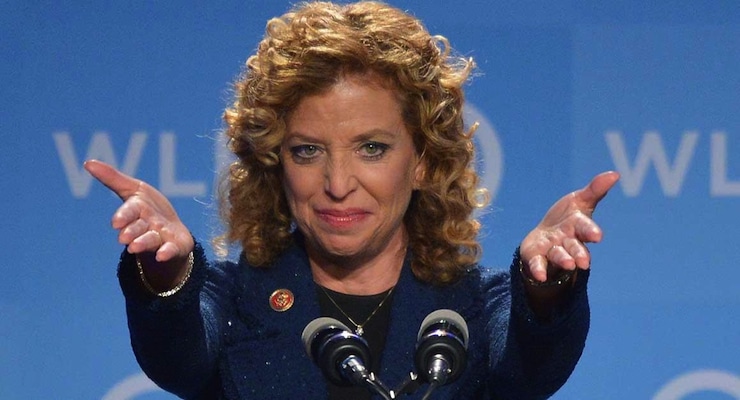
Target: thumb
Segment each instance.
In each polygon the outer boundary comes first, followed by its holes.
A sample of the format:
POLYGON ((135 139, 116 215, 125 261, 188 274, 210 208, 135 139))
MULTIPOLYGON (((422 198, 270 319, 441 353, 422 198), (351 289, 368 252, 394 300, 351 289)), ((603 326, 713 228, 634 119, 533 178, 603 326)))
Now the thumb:
POLYGON ((593 212, 600 201, 605 197, 608 192, 616 183, 620 177, 620 173, 613 171, 607 171, 595 176, 587 186, 575 192, 575 197, 580 209, 593 212))

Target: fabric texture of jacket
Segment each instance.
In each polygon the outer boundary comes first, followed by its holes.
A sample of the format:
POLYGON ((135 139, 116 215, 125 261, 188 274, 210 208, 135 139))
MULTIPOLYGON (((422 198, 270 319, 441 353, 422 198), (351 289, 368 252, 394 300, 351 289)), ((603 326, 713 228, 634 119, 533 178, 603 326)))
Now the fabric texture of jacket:
MULTIPOLYGON (((119 268, 119 278, 125 297, 132 347, 142 370, 162 388, 186 399, 327 399, 327 390, 325 378, 306 353, 300 336, 308 322, 321 316, 306 252, 299 244, 292 245, 270 268, 252 268, 242 256, 239 263, 227 262, 207 263, 201 245, 195 245, 195 263, 190 279, 177 294, 161 299, 146 291, 140 281, 134 257, 124 251, 119 268), (269 298, 276 289, 289 289, 294 295, 294 305, 286 311, 276 312, 269 306, 269 298)), ((431 399, 540 399, 548 397, 563 385, 573 370, 583 350, 589 325, 589 309, 586 291, 588 271, 581 271, 568 301, 556 310, 547 324, 539 324, 527 305, 516 253, 510 271, 495 271, 474 267, 456 284, 444 287, 434 286, 419 281, 412 274, 407 255, 392 301, 388 333, 381 359, 381 370, 375 372, 379 379, 391 388, 398 387, 414 369, 415 345, 420 324, 429 313, 438 309, 453 309, 465 318, 470 332, 467 366, 458 380, 435 390, 431 399)), ((426 390, 424 386, 415 393, 398 399, 419 399, 426 390)))

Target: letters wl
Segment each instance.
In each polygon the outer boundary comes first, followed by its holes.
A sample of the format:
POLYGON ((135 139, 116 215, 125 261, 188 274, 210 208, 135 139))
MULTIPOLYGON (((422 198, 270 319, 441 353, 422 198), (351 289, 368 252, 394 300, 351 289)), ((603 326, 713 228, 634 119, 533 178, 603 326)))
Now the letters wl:
MULTIPOLYGON (((103 161, 112 165, 128 175, 135 176, 140 162, 142 153, 148 137, 146 132, 136 132, 132 134, 122 164, 120 165, 113 149, 109 134, 105 132, 95 132, 88 146, 86 156, 81 159, 75 152, 71 137, 68 132, 54 132, 53 136, 58 154, 63 165, 70 189, 75 198, 85 198, 89 193, 93 179, 82 167, 84 160, 93 158, 103 161)), ((177 181, 175 174, 176 168, 176 137, 174 133, 164 132, 159 135, 159 190, 168 197, 194 197, 206 195, 206 182, 199 182, 177 181)))
MULTIPOLYGON (((625 147, 623 135, 620 131, 610 131, 605 133, 605 138, 614 163, 618 170, 622 175, 621 184, 626 196, 639 196, 650 164, 654 166, 662 189, 665 196, 674 197, 680 193, 691 161, 694 155, 699 137, 697 131, 687 131, 683 133, 674 159, 671 164, 668 158, 660 134, 655 131, 646 131, 643 136, 634 160, 631 165, 625 147)), ((728 178, 728 165, 727 134, 722 131, 713 131, 710 137, 710 196, 717 197, 740 196, 740 181, 733 181, 728 178)))

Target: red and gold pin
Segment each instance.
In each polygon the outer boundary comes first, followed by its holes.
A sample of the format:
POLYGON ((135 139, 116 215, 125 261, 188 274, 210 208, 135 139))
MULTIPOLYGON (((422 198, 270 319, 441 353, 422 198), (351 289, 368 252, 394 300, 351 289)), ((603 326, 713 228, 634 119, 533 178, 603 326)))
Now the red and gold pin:
POLYGON ((279 312, 284 312, 291 308, 294 303, 294 296, 292 292, 287 289, 282 288, 274 291, 270 296, 269 302, 272 309, 279 312))

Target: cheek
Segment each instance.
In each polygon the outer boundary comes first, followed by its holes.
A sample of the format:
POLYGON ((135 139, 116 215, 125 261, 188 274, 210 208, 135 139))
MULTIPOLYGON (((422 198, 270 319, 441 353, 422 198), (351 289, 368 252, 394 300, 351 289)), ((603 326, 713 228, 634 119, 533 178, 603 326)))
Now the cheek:
POLYGON ((299 219, 307 215, 311 200, 322 193, 324 185, 322 178, 322 174, 314 169, 294 166, 290 167, 286 166, 284 171, 283 180, 283 186, 285 194, 291 213, 294 218, 299 219))
POLYGON ((292 212, 295 214, 297 205, 304 199, 307 198, 307 190, 310 186, 304 178, 294 170, 286 169, 283 179, 283 184, 285 195, 292 212))
POLYGON ((385 204, 391 204, 396 208, 405 208, 409 202, 413 188, 413 176, 408 171, 395 169, 394 171, 387 171, 375 177, 373 186, 378 198, 383 199, 385 204))

